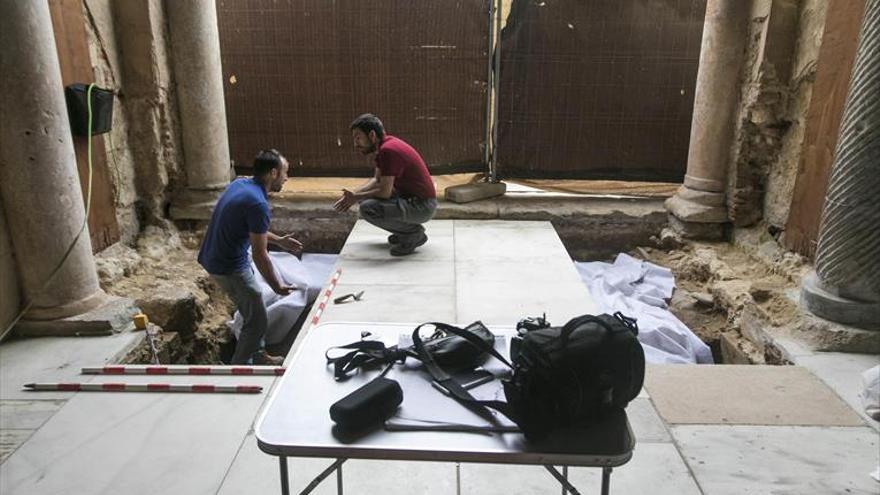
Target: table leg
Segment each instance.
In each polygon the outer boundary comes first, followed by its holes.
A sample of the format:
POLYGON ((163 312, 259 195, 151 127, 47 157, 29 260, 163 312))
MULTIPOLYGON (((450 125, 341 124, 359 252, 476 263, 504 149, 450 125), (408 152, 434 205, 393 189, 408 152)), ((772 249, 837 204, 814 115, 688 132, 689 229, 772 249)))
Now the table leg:
POLYGON ((612 471, 612 467, 603 467, 602 478, 602 484, 601 495, 609 495, 610 485, 610 479, 612 471))
POLYGON ((337 468, 337 494, 339 495, 343 495, 343 481, 342 468, 342 464, 339 464, 337 468))
MULTIPOLYGON (((567 481, 568 477, 568 466, 563 466, 562 469, 563 469, 562 474, 563 476, 567 481)), ((568 491, 565 485, 563 483, 562 488, 562 495, 567 495, 568 491)))
POLYGON ((580 495, 580 492, 553 466, 549 465, 544 465, 545 469, 561 484, 564 490, 573 495, 580 495))
POLYGON ((281 481, 281 491, 282 495, 289 495, 289 484, 288 467, 287 460, 286 456, 279 456, 280 475, 281 481))

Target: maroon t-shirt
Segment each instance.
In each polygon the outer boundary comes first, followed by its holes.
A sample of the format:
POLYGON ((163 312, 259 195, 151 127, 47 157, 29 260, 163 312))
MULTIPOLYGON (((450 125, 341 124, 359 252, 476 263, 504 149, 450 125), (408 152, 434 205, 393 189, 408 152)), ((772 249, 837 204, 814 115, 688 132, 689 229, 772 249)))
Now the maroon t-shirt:
POLYGON ((394 176, 394 188, 401 197, 416 197, 424 199, 436 198, 436 191, 428 169, 422 158, 415 149, 402 140, 393 136, 386 135, 381 142, 375 160, 381 176, 394 176))

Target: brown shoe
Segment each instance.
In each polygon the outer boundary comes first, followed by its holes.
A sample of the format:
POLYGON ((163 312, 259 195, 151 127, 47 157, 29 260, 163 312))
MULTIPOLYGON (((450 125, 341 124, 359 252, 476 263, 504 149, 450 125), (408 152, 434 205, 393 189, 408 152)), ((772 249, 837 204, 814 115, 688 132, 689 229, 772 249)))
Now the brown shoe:
POLYGON ((273 356, 268 354, 265 350, 261 350, 254 354, 252 361, 254 365, 278 366, 282 366, 284 364, 285 356, 273 356))

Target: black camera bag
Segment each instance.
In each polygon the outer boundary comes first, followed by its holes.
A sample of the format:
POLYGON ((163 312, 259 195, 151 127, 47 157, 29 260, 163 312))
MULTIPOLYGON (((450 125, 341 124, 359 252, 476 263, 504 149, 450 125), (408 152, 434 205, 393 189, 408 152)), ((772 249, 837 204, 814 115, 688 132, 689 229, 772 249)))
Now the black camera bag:
MULTIPOLYGON (((498 410, 516 423, 529 440, 539 439, 555 428, 576 425, 601 419, 608 413, 622 409, 638 394, 642 387, 645 369, 644 352, 637 338, 638 329, 634 320, 619 313, 612 315, 586 315, 574 318, 562 327, 539 328, 525 332, 510 362, 492 348, 485 350, 514 370, 512 378, 503 382, 506 401, 478 401, 437 365, 426 350, 418 335, 421 325, 412 333, 415 347, 434 379, 447 389, 452 397, 467 406, 478 405, 498 410)), ((478 346, 481 340, 463 329, 440 323, 428 323, 449 333, 459 335, 478 346)))

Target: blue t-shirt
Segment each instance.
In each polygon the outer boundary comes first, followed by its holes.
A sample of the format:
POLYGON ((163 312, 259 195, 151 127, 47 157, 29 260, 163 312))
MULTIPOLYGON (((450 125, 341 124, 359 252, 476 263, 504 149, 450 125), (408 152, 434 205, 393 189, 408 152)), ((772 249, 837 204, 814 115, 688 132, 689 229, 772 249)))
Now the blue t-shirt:
POLYGON ((213 214, 198 255, 198 262, 211 274, 223 275, 241 271, 249 267, 249 261, 247 253, 250 244, 249 233, 262 234, 268 231, 270 220, 270 211, 267 194, 263 186, 249 178, 241 178, 234 181, 228 186, 214 207, 213 214))

